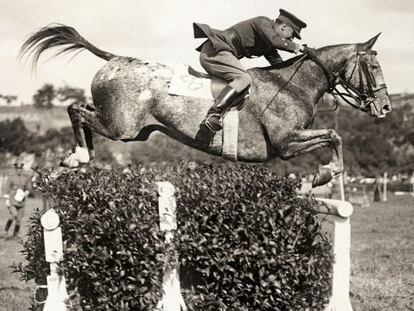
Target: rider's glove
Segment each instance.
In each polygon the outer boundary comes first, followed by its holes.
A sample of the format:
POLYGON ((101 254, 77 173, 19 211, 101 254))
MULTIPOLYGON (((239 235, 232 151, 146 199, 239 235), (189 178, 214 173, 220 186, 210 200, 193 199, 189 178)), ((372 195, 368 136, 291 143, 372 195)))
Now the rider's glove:
POLYGON ((308 47, 305 43, 302 47, 302 52, 310 56, 315 56, 315 51, 317 51, 313 48, 308 47))

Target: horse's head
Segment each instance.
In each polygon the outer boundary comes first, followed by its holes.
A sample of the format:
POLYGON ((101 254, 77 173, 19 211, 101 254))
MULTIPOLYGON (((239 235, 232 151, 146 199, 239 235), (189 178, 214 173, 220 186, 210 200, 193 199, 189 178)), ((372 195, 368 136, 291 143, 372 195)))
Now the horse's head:
POLYGON ((342 79, 346 82, 345 85, 349 86, 354 98, 359 104, 359 108, 364 111, 368 112, 371 116, 375 116, 379 118, 384 118, 386 114, 391 111, 391 105, 382 71, 376 56, 378 54, 372 48, 380 34, 378 34, 366 42, 362 43, 356 45, 356 52, 354 52, 352 57, 349 61, 343 73, 342 79))

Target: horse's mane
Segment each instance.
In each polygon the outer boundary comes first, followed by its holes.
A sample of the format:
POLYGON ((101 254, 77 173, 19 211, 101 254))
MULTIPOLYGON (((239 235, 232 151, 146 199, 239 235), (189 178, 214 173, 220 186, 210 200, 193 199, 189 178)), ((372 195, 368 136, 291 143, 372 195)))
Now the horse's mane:
POLYGON ((283 61, 276 64, 271 65, 262 67, 255 67, 258 69, 265 70, 280 69, 289 67, 298 61, 299 59, 304 57, 304 54, 300 54, 298 55, 283 61))
MULTIPOLYGON (((280 69, 287 68, 291 66, 296 63, 296 62, 302 58, 306 57, 305 54, 301 53, 302 54, 297 55, 279 63, 267 66, 261 67, 255 67, 255 69, 265 70, 280 69)), ((338 44, 336 45, 332 45, 326 46, 316 49, 317 53, 320 53, 333 48, 342 48, 352 45, 350 44, 338 44)))

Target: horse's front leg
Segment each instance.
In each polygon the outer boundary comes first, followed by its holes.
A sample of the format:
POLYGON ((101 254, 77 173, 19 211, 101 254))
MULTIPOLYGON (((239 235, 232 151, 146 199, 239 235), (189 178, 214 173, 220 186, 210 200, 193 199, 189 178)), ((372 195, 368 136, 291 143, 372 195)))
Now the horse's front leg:
POLYGON ((343 172, 342 138, 332 129, 319 129, 311 130, 294 131, 289 133, 282 141, 282 143, 278 145, 279 154, 282 159, 289 159, 322 147, 329 147, 333 150, 331 162, 327 165, 321 166, 316 174, 312 184, 313 187, 324 185, 332 179, 343 172))

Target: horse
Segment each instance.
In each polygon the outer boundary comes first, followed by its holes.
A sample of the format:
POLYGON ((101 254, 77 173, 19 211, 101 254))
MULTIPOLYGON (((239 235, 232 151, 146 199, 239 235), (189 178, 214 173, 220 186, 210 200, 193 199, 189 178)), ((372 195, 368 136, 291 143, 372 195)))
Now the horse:
MULTIPOLYGON (((384 118, 392 109, 381 68, 372 48, 380 33, 363 43, 331 45, 316 49, 310 54, 300 54, 276 66, 251 68, 247 70, 252 79, 249 96, 244 103, 244 107, 239 113, 237 161, 261 163, 277 157, 286 160, 325 146, 333 150, 329 164, 319 165, 312 183, 314 187, 325 184, 343 172, 342 139, 334 129, 311 129, 320 98, 327 92, 336 92, 355 108, 378 118, 384 118), (337 91, 340 84, 346 91, 337 91), (353 98, 348 101, 346 96, 353 98)), ((71 168, 87 164, 95 155, 92 133, 96 132, 111 140, 127 142, 147 140, 153 131, 159 131, 188 146, 218 156, 222 154, 222 143, 220 136, 205 130, 201 124, 212 104, 212 100, 183 96, 172 96, 167 92, 174 69, 162 64, 113 54, 102 50, 85 39, 72 27, 61 24, 53 24, 44 27, 30 36, 23 44, 20 50, 20 56, 31 55, 34 67, 43 52, 51 48, 60 48, 55 55, 85 49, 108 62, 96 72, 91 85, 93 103, 75 103, 67 107, 73 129, 76 146, 64 154, 61 165, 71 168)))

